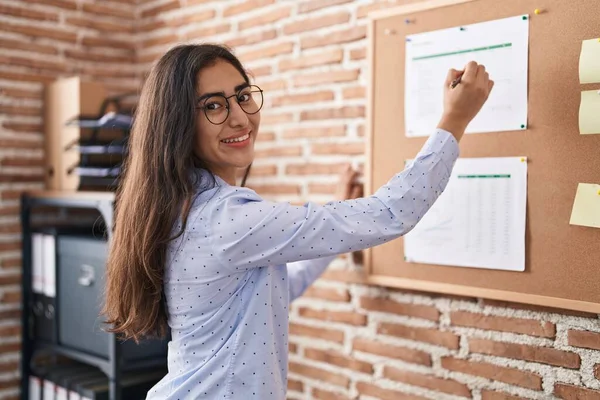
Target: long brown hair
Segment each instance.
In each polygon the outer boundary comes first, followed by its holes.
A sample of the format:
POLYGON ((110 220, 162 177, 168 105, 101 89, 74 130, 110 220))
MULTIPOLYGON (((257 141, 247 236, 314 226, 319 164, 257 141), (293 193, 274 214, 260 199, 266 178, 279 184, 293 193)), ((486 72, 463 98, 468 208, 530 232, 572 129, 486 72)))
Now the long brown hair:
POLYGON ((195 45, 181 45, 171 49, 157 61, 145 81, 136 112, 119 186, 116 193, 115 221, 107 267, 105 304, 102 313, 106 316, 107 330, 127 339, 133 338, 136 342, 145 337, 165 337, 168 329, 166 312, 163 300, 163 278, 167 247, 170 241, 183 234, 199 178, 193 170, 206 167, 193 151, 196 140, 197 75, 200 71, 221 59, 231 63, 249 84, 249 79, 240 62, 226 47, 210 44, 195 45), (182 222, 180 231, 174 232, 174 226, 179 217, 182 222))

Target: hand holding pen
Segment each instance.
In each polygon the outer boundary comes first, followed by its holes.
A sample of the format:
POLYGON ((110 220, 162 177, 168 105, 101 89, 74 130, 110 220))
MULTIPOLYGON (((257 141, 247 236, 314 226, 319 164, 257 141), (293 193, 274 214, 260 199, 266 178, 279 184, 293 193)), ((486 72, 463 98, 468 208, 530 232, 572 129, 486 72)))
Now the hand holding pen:
POLYGON ((439 124, 438 128, 446 130, 452 133, 459 141, 469 123, 478 113, 487 99, 495 82, 489 79, 489 75, 484 66, 472 61, 468 63, 463 71, 459 71, 452 69, 449 71, 445 82, 444 97, 444 112, 439 124))

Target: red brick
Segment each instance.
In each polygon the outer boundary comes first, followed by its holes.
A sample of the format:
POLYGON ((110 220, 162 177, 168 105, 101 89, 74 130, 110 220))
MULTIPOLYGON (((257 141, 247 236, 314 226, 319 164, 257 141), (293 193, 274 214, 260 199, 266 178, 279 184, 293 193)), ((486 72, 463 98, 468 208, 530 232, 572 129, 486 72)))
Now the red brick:
POLYGON ((301 375, 321 382, 324 382, 343 387, 347 388, 349 386, 350 380, 349 378, 343 375, 334 373, 318 368, 311 366, 309 366, 294 362, 289 362, 289 371, 295 374, 301 375))
POLYGON ((73 32, 65 31, 57 27, 53 27, 52 29, 44 28, 30 24, 13 24, 2 21, 0 24, 0 30, 22 34, 28 36, 39 38, 49 38, 70 43, 75 43, 77 38, 77 34, 73 32))
POLYGON ((15 216, 19 215, 20 207, 18 206, 0 206, 0 216, 15 216))
POLYGON ((336 351, 328 351, 315 349, 305 348, 304 353, 305 358, 330 364, 335 366, 368 374, 373 374, 373 365, 367 362, 354 359, 336 351))
POLYGON ((226 46, 235 47, 265 42, 271 40, 275 39, 278 35, 276 29, 270 29, 261 31, 241 36, 225 41, 226 46))
POLYGON ((376 311, 390 313, 412 317, 426 319, 432 321, 438 321, 440 313, 438 309, 433 306, 403 303, 399 303, 392 300, 381 298, 361 297, 360 302, 360 307, 370 311, 376 311))
POLYGON ((8 343, 10 344, 6 344, 0 345, 0 354, 6 354, 10 353, 19 352, 21 349, 21 344, 19 343, 8 343))
POLYGON ((0 114, 14 115, 23 116, 40 116, 42 112, 42 109, 38 107, 22 106, 13 106, 4 104, 0 104, 0 114))
POLYGON ((359 73, 358 68, 353 70, 344 70, 313 73, 302 75, 297 75, 293 80, 294 87, 313 86, 318 86, 326 84, 355 81, 358 79, 359 73))
POLYGON ((215 35, 219 35, 230 31, 232 25, 228 24, 220 24, 216 25, 204 27, 191 31, 189 31, 186 35, 187 40, 192 40, 197 39, 214 36, 215 35))
POLYGON ((312 392, 312 398, 318 400, 352 400, 355 398, 353 397, 349 397, 343 394, 338 393, 324 390, 316 388, 313 388, 311 394, 312 392))
MULTIPOLYGON (((301 111, 300 120, 315 120, 334 119, 357 118, 364 117, 365 113, 365 109, 364 106, 347 106, 339 108, 323 108, 315 110, 305 111, 301 111)), ((364 144, 358 142, 362 147, 361 153, 364 152, 364 144)), ((325 154, 319 151, 315 154, 325 154)), ((318 147, 317 145, 312 147, 318 147)))
POLYGON ((1 224, 0 227, 0 234, 13 234, 20 233, 21 231, 21 224, 19 223, 7 223, 9 222, 1 224))
POLYGON ((282 90, 287 88, 287 84, 286 80, 282 79, 275 79, 269 81, 261 80, 260 85, 261 88, 266 91, 273 91, 282 90))
MULTIPOLYGON (((0 95, 20 99, 29 99, 42 100, 42 90, 30 90, 14 88, 0 88, 0 95)), ((42 126, 40 124, 36 126, 42 126)), ((3 124, 6 125, 6 122, 3 124)))
POLYGON ((304 336, 316 338, 323 340, 331 341, 339 343, 343 343, 344 337, 344 332, 339 330, 320 328, 313 327, 299 324, 295 323, 290 323, 289 331, 290 335, 304 336))
MULTIPOLYGON (((21 242, 0 242, 0 251, 16 251, 21 250, 21 242)), ((9 279, 5 277, 0 277, 0 285, 2 285, 3 280, 9 279)), ((10 191, 3 191, 2 195, 4 199, 4 196, 10 191)))
POLYGON ((260 132, 256 138, 257 142, 271 142, 275 140, 275 134, 272 132, 260 132))
POLYGON ((0 38, 0 48, 7 49, 11 49, 22 50, 34 53, 40 53, 54 55, 58 54, 58 49, 51 45, 44 45, 40 44, 32 43, 28 39, 27 41, 12 39, 4 38, 0 38))
POLYGON ((356 86, 352 87, 344 88, 342 92, 342 95, 344 99, 364 99, 366 96, 366 88, 362 86, 356 86))
POLYGON ((314 0, 310 1, 307 1, 300 4, 298 10, 299 13, 306 13, 337 5, 345 4, 350 2, 353 0, 314 0))
POLYGON ((178 34, 171 33, 163 35, 154 37, 142 41, 141 44, 142 48, 147 48, 160 45, 165 45, 171 43, 177 42, 179 38, 178 34))
POLYGON ((277 107, 288 105, 305 104, 307 103, 312 104, 314 103, 330 101, 334 99, 334 95, 333 91, 325 90, 326 91, 321 91, 309 93, 293 94, 286 94, 273 98, 272 106, 277 107))
POLYGON ((127 33, 131 34, 134 33, 134 29, 133 25, 126 24, 122 24, 111 22, 101 20, 97 18, 89 18, 71 17, 67 17, 66 22, 67 24, 83 28, 90 29, 105 33, 127 33))
POLYGON ((20 274, 17 274, 13 275, 0 275, 0 286, 13 285, 20 284, 21 282, 21 276, 20 274))
POLYGON ((441 360, 442 367, 448 370, 485 378, 492 380, 503 382, 530 389, 535 390, 542 390, 542 378, 537 374, 531 372, 480 362, 475 362, 449 357, 443 357, 441 360))
POLYGON ((570 310, 566 310, 548 307, 534 305, 514 303, 510 302, 484 299, 482 304, 489 306, 507 308, 524 310, 528 310, 538 312, 557 313, 555 314, 578 316, 576 317, 592 318, 597 319, 598 315, 596 314, 570 310))
POLYGON ((275 176, 277 172, 277 166, 275 165, 253 165, 251 169, 250 176, 275 176))
POLYGON ((11 326, 1 326, 0 329, 0 338, 4 338, 6 337, 20 335, 21 331, 21 329, 20 325, 15 325, 11 326))
POLYGON ((77 5, 75 0, 28 0, 28 3, 35 3, 40 4, 47 5, 68 10, 75 10, 77 9, 77 5))
POLYGON ((568 344, 571 346, 591 349, 596 350, 600 350, 600 333, 596 332, 577 330, 572 329, 568 331, 568 344))
POLYGON ((0 321, 5 321, 10 319, 14 320, 15 319, 20 319, 21 315, 21 311, 17 309, 18 310, 0 310, 0 321))
POLYGON ((364 48, 354 49, 350 50, 350 60, 360 60, 365 59, 367 55, 366 50, 366 48, 362 47, 364 48))
POLYGON ((37 82, 48 83, 55 80, 55 77, 50 75, 35 73, 37 74, 25 73, 14 73, 10 72, 0 71, 0 79, 16 81, 37 82))
MULTIPOLYGON (((22 298, 21 293, 20 291, 3 291, 5 292, 1 295, 0 296, 0 301, 4 304, 15 304, 20 303, 22 298)), ((2 351, 0 351, 0 354, 2 354, 2 351)), ((1 350, 1 345, 0 348, 1 350)))
POLYGON ((288 382, 287 389, 293 391, 302 392, 304 391, 304 387, 302 382, 291 379, 288 379, 288 382))
POLYGON ((335 194, 336 190, 336 185, 334 184, 311 184, 313 183, 309 184, 309 193, 312 194, 327 195, 331 195, 335 194))
POLYGON ((272 75, 272 70, 273 70, 272 66, 268 65, 264 65, 259 67, 247 68, 247 72, 249 76, 249 77, 253 78, 261 76, 268 76, 272 75))
POLYGON ((141 17, 146 18, 156 16, 167 12, 173 10, 180 8, 180 0, 172 0, 167 3, 164 3, 157 6, 146 9, 141 12, 141 17))
POLYGON ((128 41, 124 40, 107 38, 103 36, 85 36, 82 40, 82 45, 86 47, 102 47, 122 49, 129 50, 134 50, 136 45, 133 41, 128 41))
POLYGON ((481 395, 482 393, 482 400, 525 400, 527 399, 523 398, 506 394, 501 392, 492 391, 488 390, 482 390, 481 395))
POLYGON ((112 7, 101 3, 83 3, 82 7, 84 11, 89 13, 93 15, 104 15, 108 16, 121 18, 125 20, 133 21, 134 15, 132 8, 128 7, 124 7, 120 5, 112 7))
POLYGON ((350 302, 350 295, 348 289, 336 289, 326 288, 314 286, 311 286, 304 292, 303 297, 319 299, 337 302, 350 302))
POLYGON ((387 323, 381 323, 376 333, 399 337, 415 341, 424 342, 451 349, 459 349, 459 337, 452 333, 443 331, 433 328, 427 328, 415 327, 403 325, 387 323))
POLYGON ((555 324, 548 322, 529 319, 503 317, 486 315, 461 311, 455 311, 450 313, 451 325, 471 327, 488 330, 506 332, 511 332, 535 336, 550 338, 554 338, 556 333, 555 324))
POLYGON ((340 64, 343 58, 343 51, 340 49, 335 49, 331 50, 323 51, 316 53, 312 52, 307 55, 303 54, 296 58, 283 59, 279 64, 279 71, 286 71, 296 69, 310 68, 310 67, 333 64, 340 64))
POLYGON ((311 154, 316 155, 360 155, 364 154, 365 148, 363 143, 320 143, 317 145, 311 145, 311 154))
POLYGON ((357 41, 366 38, 366 29, 363 25, 354 27, 324 34, 310 36, 301 40, 301 49, 304 49, 329 45, 347 43, 357 41))
POLYGON ((422 351, 399 346, 391 345, 376 341, 362 338, 355 338, 353 341, 353 350, 377 355, 400 360, 409 363, 427 366, 431 366, 432 363, 430 354, 422 351))
POLYGON ((286 166, 285 173, 286 176, 295 175, 336 175, 342 173, 345 169, 347 165, 346 163, 322 164, 310 163, 305 164, 290 164, 286 166))
POLYGON ((367 315, 361 314, 351 311, 340 311, 318 310, 310 309, 312 308, 301 307, 299 310, 299 315, 305 318, 316 319, 330 322, 334 322, 357 326, 365 326, 367 323, 367 315))
POLYGON ((247 12, 264 6, 273 4, 276 0, 249 0, 242 3, 227 7, 223 12, 223 16, 227 17, 247 12))
POLYGON ((383 377, 389 379, 410 385, 422 387, 433 391, 446 393, 448 394, 465 397, 471 397, 470 389, 465 385, 454 380, 441 378, 434 376, 421 374, 386 366, 385 365, 383 372, 383 377))
POLYGON ((325 27, 344 24, 350 20, 350 14, 347 12, 337 12, 339 13, 325 15, 317 17, 313 17, 295 20, 295 21, 288 24, 283 27, 283 33, 287 35, 319 29, 325 27))
POLYGON ((274 147, 261 149, 255 151, 255 158, 260 159, 265 158, 263 159, 268 159, 274 157, 279 157, 298 156, 302 155, 302 148, 299 146, 287 146, 285 147, 274 147))
POLYGON ((286 113, 277 113, 279 114, 271 113, 267 113, 261 116, 261 123, 264 125, 278 124, 285 123, 293 121, 293 113, 290 112, 286 113))
POLYGON ((20 380, 17 378, 11 378, 13 379, 4 380, 0 381, 0 390, 9 389, 16 389, 20 383, 20 380))
POLYGON ((57 12, 44 12, 32 10, 30 8, 16 7, 5 5, 0 5, 0 15, 2 15, 33 20, 46 21, 51 21, 58 22, 59 18, 57 12))
POLYGON ((362 395, 374 397, 383 400, 426 400, 426 398, 419 396, 414 395, 410 395, 405 393, 394 390, 386 389, 380 387, 369 383, 363 382, 358 382, 356 385, 357 391, 362 395))
POLYGON ((492 341, 483 339, 469 339, 469 347, 471 352, 491 355, 508 358, 518 359, 569 368, 576 369, 580 367, 580 356, 574 353, 546 347, 492 341))
POLYGON ((85 50, 65 50, 65 56, 70 59, 85 61, 91 61, 101 63, 124 63, 133 64, 135 58, 133 53, 129 54, 114 54, 96 53, 88 51, 84 49, 85 50))
POLYGON ((62 62, 49 61, 45 60, 34 59, 25 57, 9 56, 4 56, 0 55, 0 63, 8 65, 17 66, 35 69, 44 69, 59 72, 64 72, 67 68, 66 64, 62 62))
POLYGON ((291 14, 291 7, 281 7, 276 9, 268 8, 267 11, 257 16, 254 16, 243 21, 239 22, 238 26, 239 30, 243 30, 257 26, 271 24, 278 21, 282 19, 288 18, 291 14))
POLYGON ((554 393, 558 398, 566 400, 600 400, 600 391, 584 388, 579 387, 567 384, 560 383, 556 383, 554 387, 554 393))
POLYGON ((289 343, 289 352, 292 353, 297 353, 298 351, 297 345, 293 343, 289 343))
POLYGON ((280 42, 282 43, 273 44, 256 49, 244 52, 239 54, 240 59, 241 59, 245 62, 251 61, 259 59, 266 59, 277 55, 284 54, 290 54, 293 50, 294 44, 291 42, 280 42))
POLYGON ((347 128, 343 125, 339 125, 337 126, 329 126, 325 127, 319 126, 311 127, 293 128, 287 129, 283 131, 283 138, 287 139, 308 138, 336 137, 344 136, 347 128))
POLYGON ((42 142, 30 140, 14 139, 0 139, 0 148, 29 149, 40 149, 44 146, 42 142))

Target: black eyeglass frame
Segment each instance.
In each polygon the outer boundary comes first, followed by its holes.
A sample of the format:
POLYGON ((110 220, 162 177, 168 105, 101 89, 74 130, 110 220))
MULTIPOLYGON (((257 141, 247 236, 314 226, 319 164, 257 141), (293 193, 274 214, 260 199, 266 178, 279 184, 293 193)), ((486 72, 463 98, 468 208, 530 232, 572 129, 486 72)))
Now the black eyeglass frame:
POLYGON ((225 96, 222 94, 217 93, 205 98, 201 96, 197 99, 198 101, 205 100, 202 106, 195 107, 202 110, 207 120, 212 124, 216 125, 220 125, 226 122, 229 116, 230 112, 230 106, 229 99, 232 97, 236 97, 236 99, 241 95, 242 91, 246 90, 249 88, 251 89, 249 93, 255 93, 259 92, 261 95, 261 103, 257 111, 250 113, 246 111, 242 105, 241 105, 238 100, 238 104, 244 113, 248 115, 253 115, 259 112, 264 104, 264 90, 256 85, 248 85, 238 90, 236 93, 229 96, 225 96), (219 97, 225 99, 227 112, 226 116, 222 122, 218 123, 213 122, 208 116, 206 112, 206 107, 205 105, 208 100, 215 97, 219 97))

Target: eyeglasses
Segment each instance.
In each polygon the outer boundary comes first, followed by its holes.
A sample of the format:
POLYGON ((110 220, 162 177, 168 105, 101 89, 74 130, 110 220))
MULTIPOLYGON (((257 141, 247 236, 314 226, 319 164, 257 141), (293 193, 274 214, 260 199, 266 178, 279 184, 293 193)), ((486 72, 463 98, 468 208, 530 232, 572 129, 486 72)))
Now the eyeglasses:
POLYGON ((234 97, 241 108, 245 113, 250 115, 258 113, 262 107, 263 103, 263 90, 254 84, 241 89, 235 94, 227 97, 222 95, 214 95, 207 98, 199 100, 202 103, 197 107, 203 110, 209 122, 216 125, 223 124, 228 118, 230 111, 229 98, 234 97))

